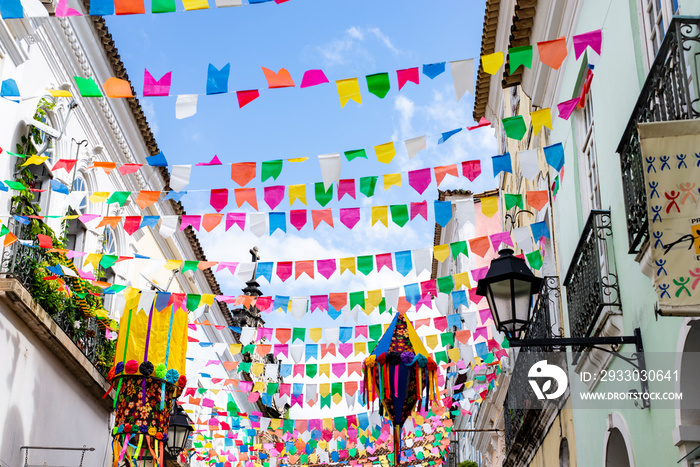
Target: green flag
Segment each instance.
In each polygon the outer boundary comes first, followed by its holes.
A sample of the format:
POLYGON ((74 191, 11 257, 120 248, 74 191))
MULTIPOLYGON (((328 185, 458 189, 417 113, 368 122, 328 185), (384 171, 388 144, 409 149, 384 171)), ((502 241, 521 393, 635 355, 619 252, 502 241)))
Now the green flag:
POLYGON ((453 276, 445 276, 437 279, 437 284, 439 292, 446 294, 451 293, 454 289, 455 284, 454 283, 453 276))
POLYGON ((508 138, 518 140, 522 140, 527 131, 527 128, 523 116, 519 115, 517 116, 509 117, 502 120, 503 127, 508 138))
POLYGON ((255 351, 255 344, 250 344, 243 346, 243 347, 241 352, 244 354, 253 354, 255 351))
POLYGON ((296 340, 300 340, 303 342, 305 341, 306 329, 307 328, 293 328, 293 335, 292 342, 293 344, 296 340))
POLYGON ((437 364, 444 363, 448 363, 449 360, 445 351, 440 351, 435 353, 435 360, 437 364))
POLYGON ((341 382, 333 382, 331 386, 331 394, 333 395, 337 395, 342 396, 343 388, 343 383, 341 382))
POLYGON ((454 334, 450 332, 440 333, 441 343, 441 345, 444 346, 451 345, 449 346, 454 346, 454 334))
POLYGON ((175 12, 176 8, 175 1, 173 0, 152 0, 152 13, 162 13, 175 12))
POLYGON ((8 180, 4 180, 5 184, 11 189, 19 191, 26 191, 26 187, 23 183, 15 181, 8 180))
POLYGON ((340 431, 347 429, 347 418, 345 417, 335 417, 334 420, 334 424, 335 430, 340 431))
POLYGON ((120 207, 122 207, 132 192, 124 191, 118 191, 112 193, 106 202, 107 204, 118 203, 120 207))
POLYGON ((543 264, 542 257, 539 250, 535 250, 529 253, 526 253, 526 257, 529 264, 532 269, 540 270, 543 264))
POLYGON ((360 192, 366 196, 366 197, 370 197, 374 195, 376 185, 378 176, 369 176, 360 178, 360 192))
POLYGON ((186 306, 188 311, 193 311, 197 309, 201 300, 201 295, 199 294, 187 294, 187 304, 186 306))
POLYGON ((352 310, 354 307, 359 305, 364 311, 365 307, 365 298, 363 290, 358 292, 353 292, 349 294, 350 302, 350 309, 352 310))
POLYGON ((108 269, 112 267, 117 262, 118 258, 118 256, 114 255, 103 255, 99 263, 100 267, 104 269, 108 269))
POLYGON ((382 327, 379 323, 375 325, 369 325, 369 334, 370 340, 377 341, 382 335, 382 327))
POLYGON ((279 387, 279 383, 267 383, 267 387, 266 392, 268 395, 273 395, 277 393, 279 387))
POLYGON ((390 84, 389 77, 388 73, 378 73, 376 74, 368 75, 366 76, 368 91, 373 94, 380 98, 384 98, 390 89, 390 84))
POLYGON ((390 209, 392 221, 399 226, 402 227, 406 224, 409 218, 408 208, 405 204, 403 205, 391 205, 390 209))
POLYGON ((321 396, 321 399, 320 404, 321 408, 330 408, 331 398, 331 394, 326 395, 328 396, 321 396))
POLYGON ((532 45, 523 46, 509 49, 509 61, 510 75, 514 74, 521 65, 527 68, 531 68, 532 64, 533 54, 533 49, 532 45))
POLYGON ((387 311, 386 302, 385 298, 383 297, 378 306, 380 314, 381 314, 387 311))
POLYGON ((240 362, 238 368, 238 373, 244 373, 242 372, 249 373, 250 371, 250 367, 251 369, 252 362, 240 362))
POLYGON ((184 261, 181 273, 185 273, 187 271, 191 271, 196 270, 199 264, 199 261, 184 261))
POLYGON ((332 200, 333 196, 333 185, 330 185, 327 191, 324 188, 324 182, 316 182, 315 185, 315 199, 320 205, 324 207, 332 200))
POLYGON ((261 181, 263 182, 270 178, 276 180, 281 173, 283 166, 283 160, 281 159, 279 160, 263 161, 261 171, 261 181))
POLYGON ((512 208, 516 206, 521 209, 524 209, 523 203, 523 199, 521 194, 504 194, 504 198, 506 210, 510 210, 512 208))
POLYGON ((367 275, 374 270, 374 258, 372 254, 367 256, 361 256, 357 257, 357 269, 365 275, 367 275))
POLYGON ((367 155, 365 149, 356 149, 358 150, 353 150, 345 151, 344 154, 347 160, 351 161, 356 158, 363 158, 367 159, 367 155))
POLYGON ((98 86, 92 78, 84 78, 76 76, 74 78, 79 92, 82 97, 103 97, 103 96, 98 86))
POLYGON ((464 254, 465 257, 468 257, 468 250, 466 241, 462 241, 458 242, 450 243, 450 249, 454 260, 456 260, 459 254, 464 254))
POLYGON ((317 364, 308 364, 308 363, 305 365, 306 369, 306 376, 310 377, 311 378, 315 377, 317 373, 317 364))
POLYGON ((377 341, 369 341, 367 342, 368 352, 372 353, 375 348, 377 344, 377 341))

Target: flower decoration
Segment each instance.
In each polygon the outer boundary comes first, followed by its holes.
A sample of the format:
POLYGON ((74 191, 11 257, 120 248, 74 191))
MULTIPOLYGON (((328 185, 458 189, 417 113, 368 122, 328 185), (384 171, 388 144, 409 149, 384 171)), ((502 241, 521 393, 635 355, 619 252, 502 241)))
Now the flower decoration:
POLYGON ((124 370, 124 368, 125 366, 123 361, 121 361, 117 363, 115 367, 115 375, 117 375, 121 374, 124 370))
POLYGON ((155 373, 156 377, 160 379, 164 379, 167 371, 165 364, 161 363, 156 366, 155 373))
POLYGON ((177 384, 181 389, 185 387, 187 382, 187 379, 185 375, 181 375, 178 380, 177 384))
POLYGON ((179 375, 178 371, 174 369, 171 369, 167 371, 165 378, 168 383, 172 384, 176 384, 177 380, 178 382, 179 375))
POLYGON ((144 361, 146 362, 142 362, 139 366, 139 371, 142 375, 147 376, 151 375, 154 371, 154 367, 152 363, 148 361, 144 361))
POLYGON ((134 360, 130 360, 126 363, 125 368, 125 373, 130 374, 134 374, 138 371, 139 367, 138 361, 134 360))

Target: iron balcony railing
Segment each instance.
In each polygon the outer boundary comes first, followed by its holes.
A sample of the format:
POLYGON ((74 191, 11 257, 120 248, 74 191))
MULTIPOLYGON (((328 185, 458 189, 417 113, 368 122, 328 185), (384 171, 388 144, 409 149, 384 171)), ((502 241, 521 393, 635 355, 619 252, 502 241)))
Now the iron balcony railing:
POLYGON ((620 159, 630 253, 637 253, 642 245, 648 237, 648 219, 641 149, 637 127, 638 123, 693 119, 700 118, 700 17, 676 16, 672 20, 664 39, 649 72, 617 149, 620 159))
POLYGON ((35 300, 41 304, 44 309, 100 373, 106 376, 112 363, 112 357, 110 349, 115 346, 105 338, 105 330, 99 327, 96 317, 85 317, 72 306, 69 299, 64 295, 60 295, 50 298, 45 290, 38 288, 43 285, 44 280, 36 275, 37 268, 41 265, 54 265, 43 249, 27 246, 19 242, 16 242, 4 251, 2 261, 1 274, 5 277, 11 277, 16 279, 28 290, 35 300))
MULTIPOLYGON (((511 448, 515 449, 529 438, 528 430, 522 428, 531 425, 533 421, 537 419, 542 409, 542 405, 528 384, 520 384, 526 381, 531 359, 527 359, 527 364, 524 359, 516 359, 510 384, 504 403, 506 412, 504 418, 504 435, 506 447, 506 453, 510 453, 511 448)), ((558 321, 558 310, 560 291, 558 276, 545 276, 534 307, 532 320, 526 331, 524 338, 528 339, 551 338, 560 336, 561 331, 557 325, 558 321)), ((549 347, 522 347, 519 354, 532 354, 541 355, 544 359, 544 352, 554 351, 549 347)))
MULTIPOLYGON (((592 210, 589 216, 568 269, 564 284, 566 290, 570 337, 587 337, 593 335, 597 321, 603 310, 620 310, 621 306, 618 282, 612 262, 608 261, 608 256, 612 257, 612 231, 610 211, 592 210)), ((573 347, 576 355, 583 350, 581 347, 573 347)))

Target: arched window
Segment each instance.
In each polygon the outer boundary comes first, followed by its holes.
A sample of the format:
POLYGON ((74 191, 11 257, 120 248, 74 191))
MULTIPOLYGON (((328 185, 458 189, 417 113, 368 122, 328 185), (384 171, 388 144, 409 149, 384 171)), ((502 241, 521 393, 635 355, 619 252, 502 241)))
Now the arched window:
MULTIPOLYGON (((85 238, 87 230, 81 219, 70 219, 67 224, 67 241, 66 248, 70 250, 83 251, 85 242, 85 238)), ((76 214, 81 215, 86 213, 88 200, 87 199, 87 195, 86 193, 74 207, 69 209, 69 214, 76 214)), ((72 184, 72 191, 77 192, 86 192, 87 188, 84 179, 77 177, 72 184)))
POLYGON ((629 461, 629 453, 623 436, 621 432, 618 428, 612 428, 610 431, 606 448, 605 463, 605 467, 631 467, 629 461))
POLYGON ((570 467, 570 454, 568 442, 567 438, 563 438, 560 443, 559 454, 559 467, 570 467))

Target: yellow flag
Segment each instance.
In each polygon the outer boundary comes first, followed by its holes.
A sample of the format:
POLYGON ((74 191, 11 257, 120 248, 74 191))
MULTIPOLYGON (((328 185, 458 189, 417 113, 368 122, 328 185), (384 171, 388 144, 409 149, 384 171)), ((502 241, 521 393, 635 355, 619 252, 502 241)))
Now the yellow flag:
POLYGON ((338 92, 340 100, 341 108, 342 108, 351 100, 352 100, 359 104, 362 104, 362 100, 358 80, 357 78, 349 78, 351 79, 337 80, 336 83, 338 92))
POLYGON ((308 160, 310 158, 306 157, 298 157, 300 158, 295 158, 287 159, 288 162, 296 163, 299 162, 304 162, 308 160))
MULTIPOLYGON (((256 376, 261 376, 264 370, 264 364, 259 362, 256 362, 252 364, 251 369, 251 373, 256 376)), ((253 389, 254 391, 257 389, 253 389)))
POLYGON ((372 221, 371 219, 371 225, 375 225, 377 222, 381 222, 386 228, 388 225, 388 206, 373 206, 371 212, 372 221))
POLYGON ((378 161, 387 164, 391 162, 395 155, 395 147, 393 142, 389 142, 374 147, 377 157, 378 161))
POLYGON ((101 254, 89 253, 86 258, 83 265, 83 270, 88 264, 92 265, 93 269, 93 270, 97 270, 99 266, 99 263, 102 257, 102 255, 101 254))
POLYGON ((367 349, 366 344, 365 342, 355 342, 354 345, 354 356, 356 356, 367 353, 367 349))
POLYGON ((460 353, 458 348, 453 348, 447 351, 448 355, 451 361, 456 362, 460 361, 460 353))
POLYGON ((238 354, 241 353, 242 349, 242 344, 230 344, 230 351, 233 357, 234 356, 238 354))
POLYGON ((80 217, 80 215, 67 215, 60 218, 63 220, 72 220, 76 219, 80 217))
POLYGON ((337 405, 338 404, 342 401, 342 394, 335 393, 334 395, 333 393, 332 399, 333 403, 337 405))
POLYGON ((485 197, 480 199, 481 208, 482 212, 486 217, 491 218, 498 210, 498 196, 491 196, 489 197, 485 197))
POLYGON ((200 302, 200 306, 204 304, 211 306, 212 306, 215 298, 215 295, 211 294, 202 294, 201 297, 200 302))
POLYGON ((47 160, 49 156, 43 156, 33 155, 31 156, 25 160, 25 162, 21 165, 22 167, 30 165, 39 165, 46 161, 47 160))
POLYGON ((294 201, 298 199, 305 205, 307 204, 306 197, 306 184, 298 184, 296 185, 291 185, 288 187, 290 206, 294 205, 294 201))
POLYGON ((383 182, 385 191, 392 187, 392 186, 396 186, 401 187, 401 173, 396 173, 394 174, 387 174, 383 175, 383 182))
POLYGON ((450 251, 449 244, 445 244, 443 245, 437 245, 433 247, 433 252, 434 258, 443 263, 450 255, 450 251))
POLYGON ((165 270, 174 270, 178 268, 182 265, 183 261, 179 260, 174 260, 170 259, 172 260, 168 260, 164 266, 165 270))
POLYGON ((54 97, 73 97, 72 93, 70 91, 57 89, 47 89, 48 92, 54 97))
POLYGON ((340 261, 340 273, 341 275, 347 270, 351 272, 352 274, 356 274, 356 268, 355 257, 349 257, 347 258, 341 258, 340 261))
POLYGON ((183 0, 183 4, 185 11, 194 10, 208 9, 209 7, 207 0, 183 0))
POLYGON ((89 196, 88 200, 93 203, 98 203, 106 201, 110 195, 110 193, 108 192, 96 192, 89 196))
POLYGON ((273 418, 270 423, 270 427, 274 430, 281 428, 282 422, 280 419, 273 418))
POLYGON ((425 342, 428 347, 432 350, 434 350, 438 343, 438 339, 437 335, 429 335, 425 337, 425 342))
MULTIPOLYGON (((323 397, 329 396, 331 388, 330 387, 330 383, 321 383, 319 386, 319 394, 323 397)), ((324 420, 324 425, 325 423, 325 418, 324 420)))
POLYGON ((460 289, 462 285, 466 286, 467 290, 472 288, 471 286, 468 272, 464 272, 462 273, 456 274, 453 276, 455 285, 455 289, 458 290, 460 289))
POLYGON ((497 52, 489 55, 485 55, 481 57, 482 65, 484 71, 489 74, 494 75, 498 72, 504 61, 503 52, 497 52))
POLYGON ((325 375, 330 378, 330 363, 322 363, 318 365, 319 371, 319 375, 325 375))
POLYGON ((546 127, 552 130, 551 109, 549 108, 545 108, 530 113, 534 133, 537 135, 542 127, 546 127))
POLYGON ((309 336, 314 343, 318 343, 322 336, 322 328, 311 328, 309 331, 309 336))
POLYGON ((381 289, 377 289, 375 290, 371 290, 367 292, 366 308, 371 308, 372 310, 378 306, 381 302, 383 298, 381 289))

